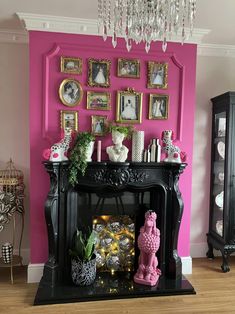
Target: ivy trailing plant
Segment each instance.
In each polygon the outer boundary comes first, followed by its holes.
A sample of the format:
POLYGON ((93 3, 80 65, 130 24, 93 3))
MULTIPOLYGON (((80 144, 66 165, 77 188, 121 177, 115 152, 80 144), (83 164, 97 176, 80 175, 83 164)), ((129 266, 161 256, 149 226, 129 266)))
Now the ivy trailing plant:
POLYGON ((125 138, 130 139, 132 134, 134 130, 134 127, 131 125, 122 125, 114 124, 110 124, 108 127, 110 134, 113 131, 119 132, 123 134, 124 134, 125 138))
POLYGON ((74 235, 73 240, 73 244, 72 249, 69 250, 69 253, 73 259, 79 259, 84 262, 86 262, 90 261, 94 254, 95 244, 96 239, 94 231, 93 231, 87 236, 77 229, 74 235))
POLYGON ((74 144, 70 151, 70 155, 69 158, 70 162, 69 169, 69 181, 73 187, 74 186, 78 183, 78 175, 80 174, 84 175, 87 167, 87 157, 86 152, 90 142, 94 141, 95 139, 94 135, 89 132, 79 132, 81 133, 77 133, 77 135, 75 139, 74 144))

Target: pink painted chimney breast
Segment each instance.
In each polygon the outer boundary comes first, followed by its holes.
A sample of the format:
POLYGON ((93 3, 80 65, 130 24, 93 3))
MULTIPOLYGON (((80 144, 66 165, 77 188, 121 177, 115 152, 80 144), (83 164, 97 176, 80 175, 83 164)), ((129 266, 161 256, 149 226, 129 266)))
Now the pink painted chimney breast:
MULTIPOLYGON (((30 169, 30 225, 31 263, 41 263, 46 261, 48 256, 47 243, 47 233, 44 215, 44 204, 49 188, 49 178, 42 164, 42 151, 60 138, 60 110, 78 110, 79 131, 91 130, 91 115, 107 115, 109 120, 115 120, 116 112, 116 93, 130 88, 143 93, 143 100, 142 123, 135 125, 136 129, 145 131, 145 147, 149 144, 149 140, 154 137, 160 138, 163 130, 171 128, 174 132, 180 148, 187 153, 187 161, 188 165, 180 180, 180 186, 184 202, 184 212, 179 236, 178 251, 180 256, 189 256, 190 232, 191 188, 194 109, 195 93, 196 45, 169 43, 166 54, 161 51, 161 43, 153 44, 149 53, 145 52, 143 45, 134 46, 131 52, 126 51, 125 42, 121 39, 116 49, 112 48, 111 39, 103 42, 102 38, 97 36, 76 35, 57 33, 37 32, 31 31, 29 44, 30 50, 30 169), (87 83, 88 79, 88 58, 111 60, 110 88, 89 87, 87 83), (83 97, 80 104, 71 108, 64 106, 60 101, 58 92, 60 84, 65 78, 74 78, 81 83, 83 90, 83 97), (147 88, 147 61, 168 62, 168 89, 147 88), (149 93, 169 94, 169 116, 167 120, 148 120, 148 113, 149 93), (111 111, 86 110, 87 91, 111 91, 111 111), (117 77, 117 58, 140 59, 140 79, 117 77), (82 75, 60 73, 60 56, 82 58, 82 75)), ((96 140, 102 140, 102 158, 108 159, 104 149, 111 144, 111 135, 96 140)), ((125 146, 131 147, 130 141, 124 141, 125 146)), ((127 158, 131 161, 131 152, 127 158)))

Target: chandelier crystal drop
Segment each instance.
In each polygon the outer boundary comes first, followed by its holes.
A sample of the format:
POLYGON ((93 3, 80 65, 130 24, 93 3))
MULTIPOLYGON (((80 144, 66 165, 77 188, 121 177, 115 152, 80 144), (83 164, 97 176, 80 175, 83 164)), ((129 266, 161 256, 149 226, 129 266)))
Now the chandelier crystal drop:
POLYGON ((186 38, 186 25, 189 30, 189 35, 192 36, 196 10, 196 0, 98 0, 98 32, 102 34, 104 40, 106 40, 109 33, 112 37, 112 42, 114 49, 117 45, 118 37, 124 37, 126 41, 126 47, 129 52, 132 48, 133 42, 137 44, 144 42, 146 51, 147 53, 150 49, 152 41, 162 40, 162 50, 166 52, 167 44, 167 40, 170 40, 172 35, 181 32, 181 41, 183 45, 186 38))

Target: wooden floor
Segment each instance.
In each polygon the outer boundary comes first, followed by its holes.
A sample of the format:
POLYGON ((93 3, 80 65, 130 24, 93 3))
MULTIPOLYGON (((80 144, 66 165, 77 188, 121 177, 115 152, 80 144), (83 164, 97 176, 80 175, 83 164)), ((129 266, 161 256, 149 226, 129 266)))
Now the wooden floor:
POLYGON ((59 314, 64 313, 69 314, 73 313, 88 314, 138 314, 171 313, 189 314, 194 313, 235 313, 235 257, 231 257, 230 261, 231 271, 227 273, 221 273, 220 267, 222 258, 218 257, 214 260, 200 259, 193 259, 193 274, 186 276, 194 287, 197 293, 196 295, 176 296, 172 296, 118 300, 76 303, 44 306, 32 306, 37 287, 37 284, 26 284, 26 269, 19 268, 15 270, 15 282, 12 286, 9 279, 9 269, 0 269, 0 312, 5 314, 12 313, 18 314, 19 313, 39 313, 44 314, 48 313, 59 314))

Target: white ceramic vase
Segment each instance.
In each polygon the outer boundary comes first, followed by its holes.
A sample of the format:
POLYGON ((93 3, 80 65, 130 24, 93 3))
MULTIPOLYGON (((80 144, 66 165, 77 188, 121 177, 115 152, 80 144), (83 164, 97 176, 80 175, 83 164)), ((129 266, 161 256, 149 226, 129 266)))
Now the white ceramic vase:
POLYGON ((87 162, 91 162, 92 160, 92 158, 91 158, 94 151, 94 143, 96 142, 92 141, 87 148, 86 155, 86 160, 87 162))
POLYGON ((132 161, 135 162, 141 162, 143 161, 144 143, 144 131, 134 131, 132 137, 132 161))

